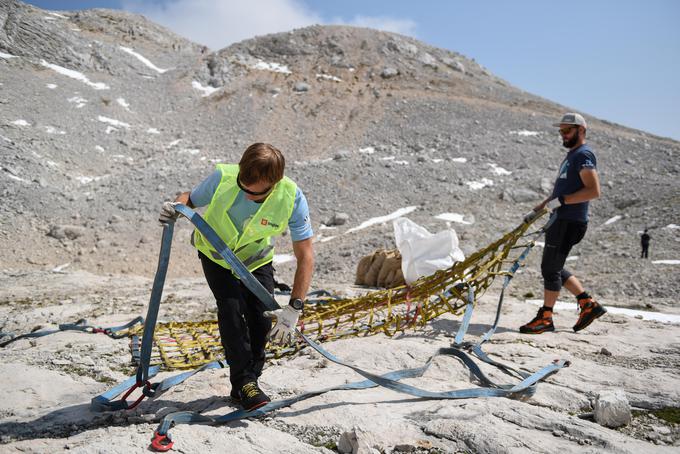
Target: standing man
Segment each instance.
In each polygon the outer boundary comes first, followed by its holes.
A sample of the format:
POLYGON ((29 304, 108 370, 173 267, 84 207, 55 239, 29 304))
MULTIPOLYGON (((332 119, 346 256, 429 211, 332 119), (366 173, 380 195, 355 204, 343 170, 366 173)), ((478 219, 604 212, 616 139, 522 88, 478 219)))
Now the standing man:
POLYGON ((651 237, 648 233, 648 229, 645 229, 643 234, 641 236, 641 247, 642 249, 641 254, 641 258, 648 258, 648 253, 649 245, 651 237))
MULTIPOLYGON (((274 249, 271 237, 283 234, 289 226, 297 265, 289 305, 274 312, 265 312, 265 306, 232 272, 229 266, 198 230, 194 230, 191 241, 198 253, 207 282, 216 300, 221 341, 230 367, 231 399, 240 402, 244 410, 251 411, 270 402, 269 398, 259 387, 257 382, 265 362, 265 348, 270 330, 272 339, 281 342, 291 341, 311 280, 314 263, 312 240, 313 235, 306 198, 294 182, 284 175, 285 160, 281 152, 270 144, 256 143, 247 148, 238 164, 218 164, 215 171, 191 191, 180 194, 174 201, 192 207, 207 206, 203 217, 255 277, 272 294, 274 290, 273 261, 274 249), (276 316, 277 322, 272 331, 271 316, 276 316)), ((177 215, 172 202, 165 202, 162 208, 159 221, 172 223, 177 215)))
POLYGON ((596 319, 606 313, 606 309, 596 302, 584 289, 580 281, 563 267, 572 247, 581 241, 587 229, 589 201, 600 197, 600 185, 596 165, 596 159, 592 150, 586 143, 586 121, 579 113, 567 113, 554 126, 558 126, 564 147, 569 150, 562 163, 551 195, 533 210, 539 211, 546 207, 555 211, 556 219, 546 232, 541 268, 544 284, 544 305, 539 310, 535 318, 519 328, 521 333, 538 334, 548 331, 554 331, 552 317, 553 309, 562 286, 566 287, 577 299, 580 314, 573 330, 577 332, 587 327, 596 319))

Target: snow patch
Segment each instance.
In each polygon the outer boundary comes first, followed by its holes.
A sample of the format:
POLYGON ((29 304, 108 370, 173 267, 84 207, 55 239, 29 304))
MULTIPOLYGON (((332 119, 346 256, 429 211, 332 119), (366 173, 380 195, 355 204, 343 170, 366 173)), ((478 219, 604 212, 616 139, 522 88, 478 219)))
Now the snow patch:
POLYGON ((370 154, 374 154, 376 150, 375 149, 375 148, 370 146, 368 147, 360 148, 359 151, 359 153, 370 154))
POLYGON ((120 49, 136 58, 145 65, 155 71, 161 74, 167 71, 167 69, 162 69, 156 66, 150 61, 147 58, 136 52, 132 49, 124 46, 119 46, 120 49))
POLYGON ((540 132, 535 131, 523 130, 518 130, 516 131, 512 131, 508 132, 512 135, 527 136, 538 136, 540 132))
POLYGON ((568 256, 566 259, 566 261, 575 261, 579 259, 581 257, 577 256, 568 256))
POLYGON ((160 134, 160 131, 158 129, 154 128, 148 128, 146 132, 150 134, 160 134))
POLYGON ((89 176, 78 176, 73 178, 83 185, 88 184, 94 181, 95 182, 100 180, 105 177, 103 176, 93 176, 95 177, 89 176))
POLYGON ((478 190, 483 188, 487 186, 493 186, 493 181, 489 179, 483 177, 481 181, 469 181, 465 183, 472 190, 478 190))
POLYGON ((338 82, 342 82, 342 79, 338 78, 338 77, 327 74, 316 74, 316 78, 319 79, 328 80, 338 82))
POLYGON ((116 100, 119 105, 123 107, 126 111, 130 112, 129 105, 124 98, 117 98, 116 100))
POLYGON ((457 157, 459 158, 453 158, 452 157, 451 162, 461 163, 465 163, 467 162, 467 158, 461 157, 457 157))
POLYGON ((12 58, 18 58, 17 56, 1 52, 0 53, 0 58, 8 59, 8 60, 12 58))
POLYGON ((454 213, 442 213, 440 214, 435 216, 436 219, 468 225, 472 224, 472 222, 466 221, 465 222, 464 217, 462 214, 454 213))
POLYGON ((58 129, 52 126, 46 126, 45 129, 47 133, 52 134, 65 135, 66 133, 66 132, 62 130, 58 130, 58 129))
POLYGON ((51 270, 52 272, 57 273, 64 273, 64 271, 63 270, 69 266, 70 266, 70 263, 67 263, 57 266, 51 270))
POLYGON ((680 264, 680 260, 653 260, 652 263, 655 264, 661 264, 678 265, 680 264))
POLYGON ((107 90, 111 87, 103 83, 98 83, 92 82, 83 74, 77 71, 69 69, 53 64, 47 62, 43 59, 41 61, 41 65, 51 69, 58 73, 63 75, 74 79, 84 83, 89 86, 97 90, 107 90))
POLYGON ((292 74, 292 73, 287 66, 278 63, 272 62, 265 62, 261 60, 257 60, 256 63, 250 66, 253 69, 270 71, 285 74, 292 74))
POLYGON ((622 219, 622 217, 621 215, 617 215, 613 217, 612 217, 602 224, 603 226, 607 225, 612 224, 622 219))
POLYGON ((208 86, 207 87, 202 85, 198 81, 194 80, 193 82, 192 80, 192 87, 197 90, 202 91, 203 93, 202 97, 206 97, 211 95, 213 93, 219 89, 217 88, 216 88, 208 86))
POLYGON ((680 226, 675 224, 670 224, 664 227, 666 229, 680 229, 680 226))
POLYGON ((58 85, 50 83, 45 86, 49 89, 54 89, 58 88, 58 85))
POLYGON ((83 98, 79 96, 69 98, 66 100, 70 103, 76 104, 76 108, 81 108, 87 104, 88 100, 83 98))
POLYGON ((494 163, 490 163, 487 165, 491 167, 491 171, 497 175, 502 176, 507 175, 511 175, 512 172, 509 171, 501 167, 494 163))
POLYGON ((100 115, 97 119, 101 122, 109 124, 115 127, 119 127, 130 128, 130 125, 124 122, 106 117, 100 115))
POLYGON ((97 145, 96 147, 95 145, 95 149, 100 152, 105 152, 105 149, 101 146, 97 145))
POLYGON ((419 207, 415 206, 411 206, 409 207, 401 208, 390 214, 384 216, 368 219, 370 220, 365 221, 358 226, 349 229, 345 233, 349 233, 364 229, 373 225, 386 223, 393 220, 415 211, 419 207))
POLYGON ((17 126, 24 127, 31 126, 31 124, 27 122, 28 121, 21 119, 19 119, 12 122, 10 123, 17 126))
POLYGON ((31 184, 31 182, 27 180, 12 174, 6 171, 3 173, 10 178, 17 181, 27 184, 31 184))

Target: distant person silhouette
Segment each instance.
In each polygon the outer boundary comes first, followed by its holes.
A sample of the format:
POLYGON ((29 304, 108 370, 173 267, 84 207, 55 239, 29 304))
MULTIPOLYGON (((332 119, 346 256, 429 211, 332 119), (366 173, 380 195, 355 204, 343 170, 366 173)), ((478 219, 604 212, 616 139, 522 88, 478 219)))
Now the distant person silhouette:
POLYGON ((651 237, 648 233, 648 229, 645 229, 643 234, 641 236, 641 257, 639 258, 648 258, 648 253, 649 245, 651 237))

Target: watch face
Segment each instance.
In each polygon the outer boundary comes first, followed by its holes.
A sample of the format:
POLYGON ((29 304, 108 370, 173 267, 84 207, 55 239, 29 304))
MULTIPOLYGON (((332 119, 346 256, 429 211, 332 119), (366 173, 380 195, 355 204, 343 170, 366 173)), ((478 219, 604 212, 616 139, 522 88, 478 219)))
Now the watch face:
POLYGON ((302 310, 304 304, 302 300, 298 298, 297 298, 290 300, 290 304, 294 309, 298 310, 302 310))

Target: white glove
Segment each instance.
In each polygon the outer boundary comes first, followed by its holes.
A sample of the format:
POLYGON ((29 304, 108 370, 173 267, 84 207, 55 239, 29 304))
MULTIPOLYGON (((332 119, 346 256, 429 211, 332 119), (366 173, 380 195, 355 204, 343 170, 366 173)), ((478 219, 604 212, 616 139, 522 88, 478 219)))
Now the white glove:
POLYGON ((294 338, 296 327, 300 313, 290 305, 288 305, 283 308, 273 311, 264 312, 264 316, 271 318, 276 317, 276 323, 269 334, 269 338, 275 342, 284 345, 289 344, 294 338))
POLYGON ((170 223, 175 222, 179 214, 174 207, 175 203, 167 201, 163 203, 160 213, 159 218, 160 223, 170 223))
POLYGON ((562 205, 558 198, 554 198, 550 200, 545 206, 548 210, 552 211, 558 208, 562 205))

